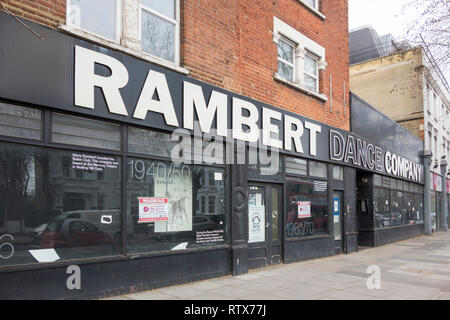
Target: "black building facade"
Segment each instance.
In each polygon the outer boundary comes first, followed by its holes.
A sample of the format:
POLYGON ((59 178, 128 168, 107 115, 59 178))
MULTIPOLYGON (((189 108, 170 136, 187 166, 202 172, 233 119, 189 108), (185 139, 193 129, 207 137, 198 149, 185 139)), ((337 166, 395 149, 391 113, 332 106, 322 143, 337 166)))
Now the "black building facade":
MULTIPOLYGON (((0 189, 0 297, 4 299, 98 298, 231 274, 243 274, 252 268, 353 252, 360 246, 373 246, 423 234, 423 203, 424 171, 420 154, 423 145, 406 146, 410 139, 390 122, 385 128, 367 114, 367 104, 351 96, 352 117, 363 127, 347 132, 204 83, 112 50, 54 31, 43 42, 0 13, 0 39, 7 44, 0 49, 0 189)), ((43 32, 44 26, 32 25, 37 30, 43 32)))

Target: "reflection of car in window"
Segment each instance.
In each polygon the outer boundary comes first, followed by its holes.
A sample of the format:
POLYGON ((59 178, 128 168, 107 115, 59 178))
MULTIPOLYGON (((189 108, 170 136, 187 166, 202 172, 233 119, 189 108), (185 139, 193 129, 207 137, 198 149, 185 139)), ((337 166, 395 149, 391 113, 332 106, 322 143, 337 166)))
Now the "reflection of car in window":
POLYGON ((93 224, 86 220, 78 219, 55 219, 49 223, 41 235, 41 239, 39 246, 43 248, 71 247, 101 245, 110 245, 114 244, 114 240, 109 234, 101 231, 93 224))
MULTIPOLYGON (((90 210, 82 210, 70 211, 64 212, 58 215, 55 219, 80 219, 85 220, 93 224, 100 230, 104 232, 109 234, 114 239, 116 244, 120 246, 121 238, 121 211, 117 209, 103 210, 97 210, 94 209, 90 210), (102 219, 102 217, 106 217, 109 219, 102 219), (109 223, 105 223, 105 221, 110 221, 109 223)), ((134 230, 133 218, 131 215, 127 215, 127 234, 133 235, 134 230)))

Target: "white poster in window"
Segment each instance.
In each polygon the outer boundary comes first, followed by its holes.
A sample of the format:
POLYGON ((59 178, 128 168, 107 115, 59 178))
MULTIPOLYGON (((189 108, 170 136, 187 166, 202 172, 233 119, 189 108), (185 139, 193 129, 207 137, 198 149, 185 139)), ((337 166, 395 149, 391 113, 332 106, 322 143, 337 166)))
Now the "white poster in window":
POLYGON ((257 193, 256 195, 255 193, 256 202, 256 206, 263 206, 262 199, 262 194, 257 193))
POLYGON ((215 181, 222 181, 222 173, 220 172, 215 172, 214 175, 215 181))
POLYGON ((139 207, 139 218, 138 223, 154 222, 161 221, 168 221, 168 198, 143 197, 138 197, 139 207))
POLYGON ((310 211, 311 206, 311 202, 309 201, 302 201, 298 202, 298 217, 299 219, 304 218, 310 218, 311 216, 311 209, 310 211))
MULTIPOLYGON (((192 231, 192 173, 188 166, 171 164, 159 163, 155 169, 154 182, 155 182, 154 191, 155 197, 163 197, 168 199, 168 210, 167 231, 192 231)), ((161 225, 165 222, 159 222, 158 230, 162 230, 166 229, 161 225)))
POLYGON ((249 206, 249 236, 248 243, 265 242, 265 206, 249 206))
POLYGON ((323 192, 321 191, 326 191, 327 189, 327 182, 325 181, 314 181, 314 191, 323 192))

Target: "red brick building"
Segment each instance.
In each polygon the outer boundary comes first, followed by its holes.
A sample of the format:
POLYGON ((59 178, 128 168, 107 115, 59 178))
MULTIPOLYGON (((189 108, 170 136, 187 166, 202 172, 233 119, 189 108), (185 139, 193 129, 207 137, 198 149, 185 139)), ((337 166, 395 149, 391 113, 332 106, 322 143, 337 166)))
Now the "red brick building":
MULTIPOLYGON (((344 0, 335 0, 331 1, 317 0, 304 1, 298 0, 270 0, 248 1, 244 0, 220 1, 183 1, 179 0, 180 47, 180 61, 178 65, 188 70, 191 77, 284 109, 294 112, 344 130, 350 130, 349 122, 348 101, 349 94, 348 76, 348 3, 344 0), (319 98, 276 80, 273 75, 278 71, 277 44, 274 40, 274 16, 324 48, 326 65, 318 70, 319 76, 318 93, 323 94, 325 98, 319 98)), ((20 0, 2 0, 6 8, 16 15, 56 29, 60 26, 66 24, 66 0, 38 0, 34 1, 20 0)), ((124 30, 128 28, 126 20, 133 24, 139 13, 133 1, 123 1, 121 12, 129 15, 128 19, 122 18, 124 30)), ((133 38, 129 31, 121 30, 120 43, 140 52, 139 45, 128 45, 125 37, 133 38)), ((107 45, 103 40, 100 44, 107 45)))
POLYGON ((374 173, 382 170, 382 149, 364 138, 350 135, 350 114, 348 32, 348 2, 341 0, 0 0, 0 42, 9 44, 0 51, 0 159, 0 169, 0 211, 0 264, 0 298, 96 298, 232 274, 237 275, 257 267, 298 261, 356 251, 358 242, 356 216, 356 168, 374 173), (210 163, 175 163, 173 134, 178 129, 187 130, 189 139, 195 135, 194 120, 200 120, 202 135, 215 128, 226 141, 213 141, 226 150, 210 163), (251 143, 260 142, 267 147, 276 147, 269 154, 271 174, 265 174, 262 157, 255 163, 250 161, 251 143), (245 163, 227 161, 239 158, 239 152, 228 148, 229 137, 232 142, 244 142, 245 163), (356 146, 367 148, 364 163, 356 163, 356 146), (16 286, 24 277, 33 280, 21 287, 16 286), (343 148, 346 141, 353 147, 343 148))

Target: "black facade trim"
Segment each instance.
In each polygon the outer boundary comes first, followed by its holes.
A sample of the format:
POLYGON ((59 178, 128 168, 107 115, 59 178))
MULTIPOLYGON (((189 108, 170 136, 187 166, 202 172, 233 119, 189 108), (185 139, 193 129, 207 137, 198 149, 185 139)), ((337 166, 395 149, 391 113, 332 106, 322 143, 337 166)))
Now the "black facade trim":
POLYGON ((301 242, 314 240, 321 239, 333 239, 333 236, 330 234, 325 234, 323 235, 319 235, 307 237, 299 238, 292 238, 286 239, 286 242, 290 243, 291 242, 301 242))
POLYGON ((216 246, 198 248, 188 248, 183 250, 150 252, 144 253, 131 253, 112 256, 107 256, 91 258, 67 260, 49 263, 40 263, 24 265, 6 266, 0 266, 0 274, 5 273, 10 273, 20 271, 28 271, 44 269, 50 269, 54 268, 65 267, 76 264, 77 265, 83 265, 97 263, 142 259, 155 258, 167 256, 194 254, 211 251, 227 249, 231 250, 231 245, 218 245, 216 246))
POLYGON ((364 246, 375 247, 384 245, 399 241, 405 240, 417 237, 423 235, 425 232, 425 225, 423 224, 408 225, 392 227, 384 229, 368 230, 360 230, 358 237, 359 244, 364 246))

